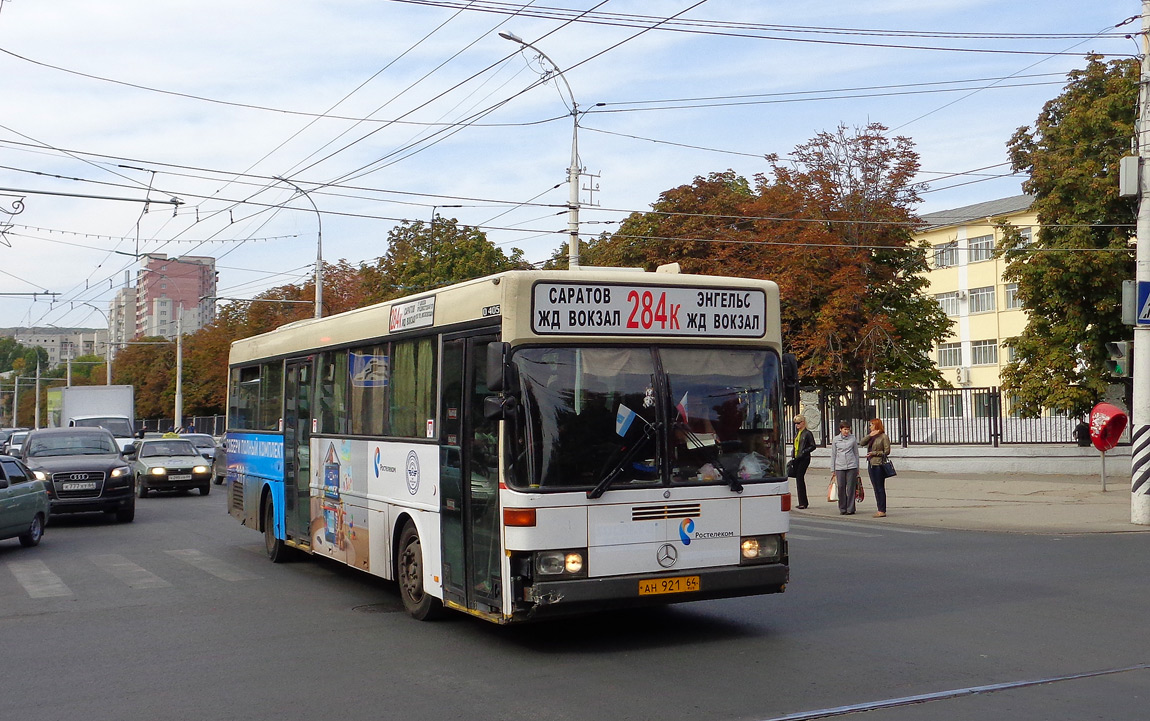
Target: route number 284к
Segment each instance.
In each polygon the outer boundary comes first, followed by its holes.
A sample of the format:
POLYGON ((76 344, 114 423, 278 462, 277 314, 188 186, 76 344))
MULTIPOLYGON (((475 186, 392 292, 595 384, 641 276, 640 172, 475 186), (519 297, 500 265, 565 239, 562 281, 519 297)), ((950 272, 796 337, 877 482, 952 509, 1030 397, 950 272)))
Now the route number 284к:
POLYGON ((627 328, 649 330, 656 327, 663 329, 680 329, 679 312, 681 304, 672 303, 668 305, 665 292, 660 292, 656 295, 650 291, 643 291, 631 290, 627 296, 627 300, 631 305, 631 310, 627 323, 627 328))

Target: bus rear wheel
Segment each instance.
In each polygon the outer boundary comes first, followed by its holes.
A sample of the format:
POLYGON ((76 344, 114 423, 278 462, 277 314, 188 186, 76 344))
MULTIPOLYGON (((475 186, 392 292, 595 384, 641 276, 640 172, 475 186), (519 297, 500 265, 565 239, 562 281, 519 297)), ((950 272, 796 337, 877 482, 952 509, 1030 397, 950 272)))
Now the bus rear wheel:
POLYGON ((263 529, 266 551, 269 559, 274 563, 282 563, 287 560, 289 549, 283 540, 276 538, 274 526, 275 517, 273 500, 269 497, 264 501, 263 518, 263 529))
POLYGON ((439 600, 426 593, 423 584, 424 573, 421 542, 414 524, 409 520, 405 524, 399 538, 396 556, 397 577, 401 599, 407 612, 414 618, 421 621, 432 620, 442 615, 443 607, 439 600))

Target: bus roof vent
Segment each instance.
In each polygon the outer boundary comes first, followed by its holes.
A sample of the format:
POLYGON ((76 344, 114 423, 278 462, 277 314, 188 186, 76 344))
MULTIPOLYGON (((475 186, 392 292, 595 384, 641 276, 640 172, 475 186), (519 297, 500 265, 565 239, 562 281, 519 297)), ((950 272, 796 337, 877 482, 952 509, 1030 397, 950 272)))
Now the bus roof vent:
POLYGON ((658 266, 655 271, 657 273, 667 273, 678 274, 682 271, 678 262, 672 262, 674 263, 665 264, 658 266))

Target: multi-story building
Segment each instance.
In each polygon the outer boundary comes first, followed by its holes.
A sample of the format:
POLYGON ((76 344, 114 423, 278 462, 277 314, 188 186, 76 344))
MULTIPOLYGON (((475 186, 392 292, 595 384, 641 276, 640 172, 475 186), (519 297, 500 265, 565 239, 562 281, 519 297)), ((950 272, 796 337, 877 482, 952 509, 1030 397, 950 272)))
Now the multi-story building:
POLYGON ((113 349, 118 349, 135 337, 137 292, 136 286, 127 285, 118 290, 108 309, 109 329, 109 340, 113 345, 113 349))
POLYGON ((135 291, 135 317, 133 337, 152 336, 175 338, 178 329, 185 333, 191 333, 214 320, 214 300, 216 285, 215 258, 200 256, 186 256, 170 258, 163 254, 153 253, 145 256, 142 266, 137 272, 135 291))
POLYGON ((999 386, 1002 367, 1013 358, 1012 347, 1005 341, 1022 333, 1026 323, 1026 315, 1017 296, 1017 284, 1003 281, 1006 262, 993 256, 1002 235, 996 224, 1004 219, 1019 229, 1025 239, 1037 231, 1037 215, 1031 208, 1034 198, 1027 194, 923 215, 928 227, 917 236, 934 247, 929 262, 930 291, 954 322, 950 336, 936 347, 935 362, 946 378, 958 387, 978 387, 999 386))
POLYGON ((109 333, 106 329, 84 328, 50 328, 37 327, 17 331, 13 336, 16 342, 24 346, 37 346, 45 349, 48 354, 48 368, 52 368, 84 355, 104 356, 109 333))

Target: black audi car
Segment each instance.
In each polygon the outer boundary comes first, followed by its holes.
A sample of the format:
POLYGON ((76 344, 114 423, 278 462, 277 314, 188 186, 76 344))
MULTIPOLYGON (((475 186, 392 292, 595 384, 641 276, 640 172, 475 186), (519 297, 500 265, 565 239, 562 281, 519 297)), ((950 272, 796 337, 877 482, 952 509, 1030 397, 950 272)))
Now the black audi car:
POLYGON ((135 501, 133 481, 130 464, 124 455, 134 453, 134 445, 129 445, 122 453, 113 435, 105 429, 73 427, 34 430, 30 432, 19 454, 38 479, 47 482, 52 515, 80 512, 103 512, 115 515, 118 522, 130 522, 134 519, 135 501))

